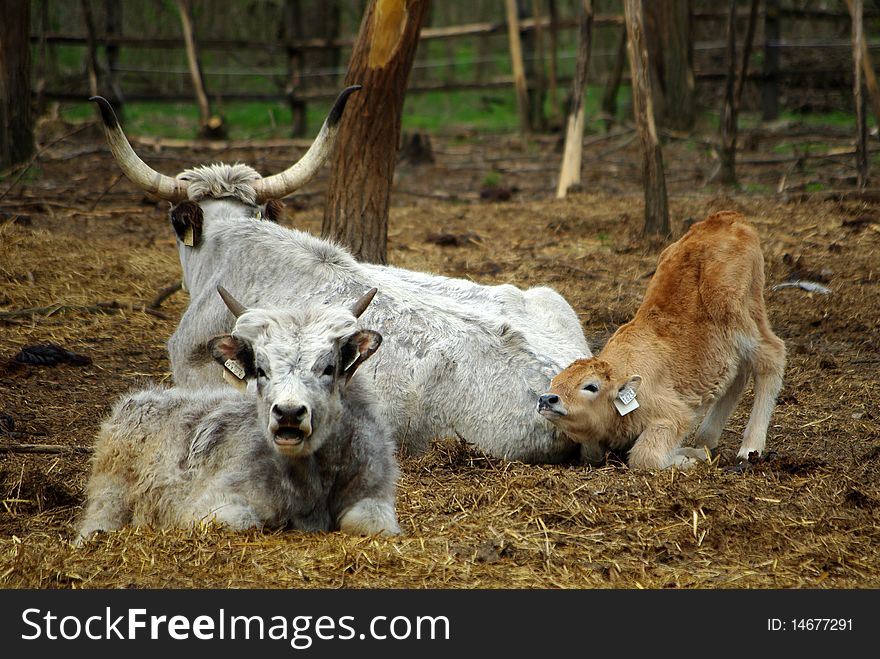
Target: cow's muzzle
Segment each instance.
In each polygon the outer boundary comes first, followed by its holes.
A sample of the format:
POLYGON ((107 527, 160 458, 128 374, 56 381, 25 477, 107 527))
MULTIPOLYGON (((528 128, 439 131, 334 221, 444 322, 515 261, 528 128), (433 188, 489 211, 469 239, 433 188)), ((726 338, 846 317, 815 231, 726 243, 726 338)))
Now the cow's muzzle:
POLYGON ((558 395, 546 393, 539 397, 536 411, 543 416, 552 420, 568 415, 558 395))
POLYGON ((271 409, 271 417, 269 425, 269 429, 274 436, 275 443, 280 446, 295 446, 300 444, 312 434, 311 413, 308 405, 286 405, 274 404, 271 409))

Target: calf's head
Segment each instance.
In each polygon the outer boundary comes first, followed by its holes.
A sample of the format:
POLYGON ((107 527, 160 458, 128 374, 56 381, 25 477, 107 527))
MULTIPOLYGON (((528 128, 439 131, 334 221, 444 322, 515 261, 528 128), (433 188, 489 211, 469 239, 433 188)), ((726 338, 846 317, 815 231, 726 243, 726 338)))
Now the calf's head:
POLYGON ((301 457, 316 451, 332 435, 341 411, 341 396, 345 387, 361 364, 375 352, 383 339, 378 332, 358 328, 356 322, 375 295, 376 289, 371 289, 350 309, 313 304, 293 309, 247 309, 222 288, 217 288, 236 320, 232 333, 212 338, 207 345, 213 357, 238 379, 255 381, 260 421, 269 439, 279 451, 290 457, 301 457))
POLYGON ((582 443, 603 439, 614 426, 614 420, 636 408, 635 397, 641 383, 641 376, 616 373, 610 364, 598 358, 576 360, 552 379, 549 391, 539 397, 536 411, 556 425, 564 434, 574 441, 582 443))

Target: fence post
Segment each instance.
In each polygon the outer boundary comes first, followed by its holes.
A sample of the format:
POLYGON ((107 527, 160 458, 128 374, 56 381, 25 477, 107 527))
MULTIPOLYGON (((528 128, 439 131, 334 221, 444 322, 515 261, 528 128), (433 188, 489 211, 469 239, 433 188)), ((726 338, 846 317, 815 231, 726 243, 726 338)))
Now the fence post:
POLYGON ((296 39, 303 37, 301 8, 299 0, 286 0, 284 7, 284 21, 285 49, 287 57, 288 73, 288 80, 285 86, 285 91, 291 111, 291 137, 301 137, 305 135, 307 127, 307 104, 297 96, 297 92, 302 83, 303 53, 294 46, 296 39))
MULTIPOLYGON (((124 97, 116 73, 120 47, 117 43, 106 43, 105 52, 107 63, 107 81, 112 93, 110 100, 118 116, 121 116, 124 104, 124 97)), ((106 36, 118 36, 122 34, 122 16, 123 8, 121 0, 105 0, 106 20, 106 36)))

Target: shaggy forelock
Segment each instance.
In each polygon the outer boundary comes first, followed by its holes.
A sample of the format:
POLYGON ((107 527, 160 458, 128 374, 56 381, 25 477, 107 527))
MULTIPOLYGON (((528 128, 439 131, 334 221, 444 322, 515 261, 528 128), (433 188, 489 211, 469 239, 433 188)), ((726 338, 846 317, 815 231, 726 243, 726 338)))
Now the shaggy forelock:
POLYGON ((356 331, 356 319, 350 310, 337 306, 309 305, 299 309, 254 309, 246 311, 237 320, 233 334, 253 344, 260 344, 267 347, 266 338, 271 335, 271 345, 296 343, 297 352, 302 353, 312 348, 320 348, 328 342, 348 335, 356 331))
POLYGON ((196 202, 206 198, 218 198, 231 197, 252 205, 256 205, 256 193, 253 186, 253 182, 262 178, 260 174, 250 166, 240 163, 230 165, 222 163, 216 163, 185 170, 177 178, 189 183, 187 194, 189 199, 196 202))

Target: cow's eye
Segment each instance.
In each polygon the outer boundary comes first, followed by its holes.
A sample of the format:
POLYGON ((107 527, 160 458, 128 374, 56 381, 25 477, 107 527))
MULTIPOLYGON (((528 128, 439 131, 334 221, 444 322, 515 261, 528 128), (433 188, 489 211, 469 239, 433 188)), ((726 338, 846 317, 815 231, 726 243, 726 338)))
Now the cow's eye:
POLYGON ((582 387, 583 390, 591 393, 595 393, 598 391, 599 387, 594 383, 588 383, 582 387))
POLYGON ((322 373, 323 376, 332 376, 335 372, 335 365, 331 363, 325 367, 325 368, 322 373))
POLYGON ((262 379, 266 378, 266 374, 264 370, 261 368, 257 368, 257 376, 262 379))

